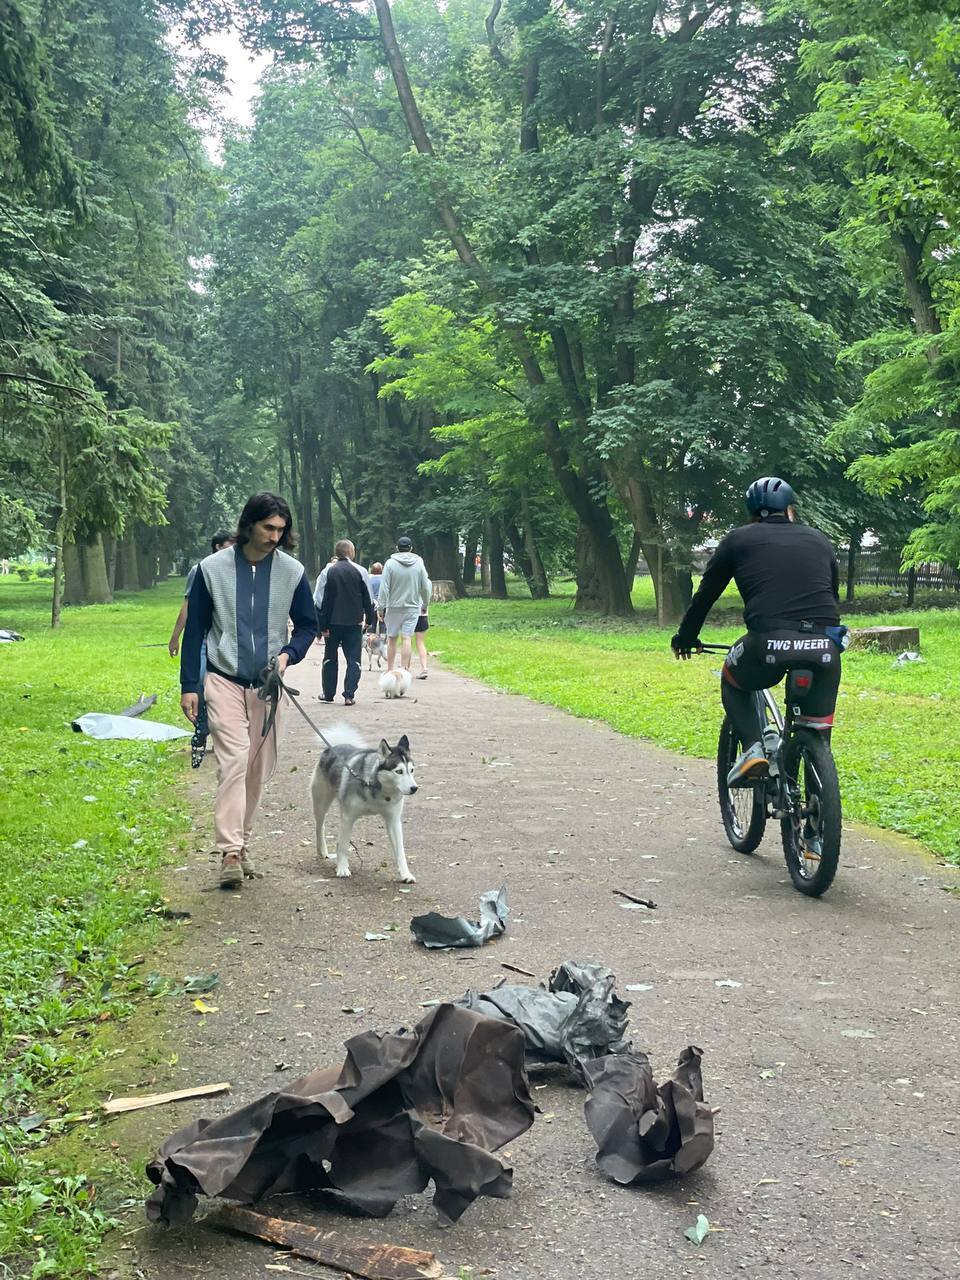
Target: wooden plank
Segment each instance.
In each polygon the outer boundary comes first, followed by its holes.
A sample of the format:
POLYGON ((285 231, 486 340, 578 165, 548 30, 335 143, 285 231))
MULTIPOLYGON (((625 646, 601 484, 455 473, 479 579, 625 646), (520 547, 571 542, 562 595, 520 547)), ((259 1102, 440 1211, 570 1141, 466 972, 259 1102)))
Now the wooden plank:
POLYGON ((162 1093, 147 1095, 116 1098, 104 1103, 101 1107, 106 1114, 118 1114, 152 1107, 190 1098, 209 1096, 229 1091, 231 1087, 230 1082, 219 1082, 162 1093))
POLYGON ((295 1221, 270 1217, 247 1209, 230 1206, 207 1220, 210 1225, 235 1231, 290 1249, 293 1254, 368 1280, 436 1280, 443 1275, 443 1267, 432 1253, 396 1245, 344 1240, 338 1233, 315 1228, 295 1221))

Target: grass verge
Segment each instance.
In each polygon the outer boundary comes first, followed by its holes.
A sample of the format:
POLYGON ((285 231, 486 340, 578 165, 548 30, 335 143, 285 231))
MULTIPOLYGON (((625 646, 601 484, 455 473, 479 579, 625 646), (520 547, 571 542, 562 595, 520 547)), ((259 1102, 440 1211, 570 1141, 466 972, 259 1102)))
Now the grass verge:
MULTIPOLYGON (((680 666, 669 650, 670 630, 656 628, 651 583, 639 581, 634 597, 639 617, 626 622, 573 613, 570 595, 539 602, 517 597, 506 601, 470 599, 431 608, 431 643, 449 667, 580 716, 603 720, 617 730, 693 756, 713 757, 721 714, 717 684, 720 655, 707 655, 680 666)), ((960 709, 960 653, 956 641, 960 614, 955 610, 927 608, 913 613, 877 611, 884 602, 875 591, 863 593, 869 624, 919 625, 924 662, 895 665, 892 655, 855 650, 846 654, 834 741, 847 817, 911 835, 948 860, 960 864, 960 810, 952 801, 960 786, 960 742, 954 729, 960 709)), ((709 620, 703 638, 721 642, 732 641, 743 631, 737 595, 726 594, 709 620)))
POLYGON ((173 664, 164 646, 179 604, 181 584, 169 584, 142 595, 121 596, 114 605, 67 610, 58 633, 47 627, 50 583, 23 583, 11 577, 0 580, 0 625, 23 633, 25 642, 0 646, 0 784, 4 800, 0 836, 0 1052, 4 1066, 0 1086, 0 1254, 11 1276, 76 1277, 88 1274, 118 1193, 112 1159, 88 1111, 91 1081, 110 1059, 127 1052, 121 1032, 142 982, 132 951, 149 944, 161 898, 159 869, 169 860, 187 823, 175 785, 182 776, 184 753, 178 745, 93 740, 71 731, 70 720, 86 710, 116 711, 136 700, 142 690, 160 694, 152 717, 174 723, 179 721, 178 688, 173 664))

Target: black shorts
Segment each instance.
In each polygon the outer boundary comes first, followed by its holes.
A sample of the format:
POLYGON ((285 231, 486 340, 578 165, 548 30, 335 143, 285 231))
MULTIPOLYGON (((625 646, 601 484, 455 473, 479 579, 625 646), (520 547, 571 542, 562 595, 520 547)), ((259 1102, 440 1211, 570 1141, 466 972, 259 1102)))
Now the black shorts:
POLYGON ((414 633, 422 633, 427 631, 429 627, 428 617, 424 614, 421 614, 416 623, 414 629, 414 633))
POLYGON ((841 648, 833 640, 821 633, 807 633, 791 630, 778 630, 769 632, 748 632, 732 646, 725 660, 722 673, 723 679, 736 688, 752 692, 776 686, 790 669, 805 668, 812 671, 813 679, 810 690, 803 696, 801 713, 795 717, 796 723, 812 728, 830 729, 833 723, 841 674, 841 648))

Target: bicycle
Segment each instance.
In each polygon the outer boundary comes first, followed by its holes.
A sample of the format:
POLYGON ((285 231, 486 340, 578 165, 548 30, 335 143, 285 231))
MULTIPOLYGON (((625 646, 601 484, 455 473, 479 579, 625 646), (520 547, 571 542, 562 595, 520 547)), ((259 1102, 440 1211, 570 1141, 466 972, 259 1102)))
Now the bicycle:
MULTIPOLYGON (((839 778, 830 746, 821 733, 795 724, 803 699, 813 683, 813 671, 797 667, 786 672, 786 714, 782 713, 770 688, 755 693, 762 728, 762 741, 770 765, 767 777, 730 787, 727 782, 729 772, 747 743, 741 743, 726 715, 719 733, 717 756, 718 793, 722 820, 729 843, 736 851, 749 855, 760 845, 768 820, 779 819, 786 864, 795 888, 808 896, 820 896, 829 888, 836 874, 840 855, 842 820, 839 778)), ((728 653, 729 645, 703 644, 702 652, 728 653)))

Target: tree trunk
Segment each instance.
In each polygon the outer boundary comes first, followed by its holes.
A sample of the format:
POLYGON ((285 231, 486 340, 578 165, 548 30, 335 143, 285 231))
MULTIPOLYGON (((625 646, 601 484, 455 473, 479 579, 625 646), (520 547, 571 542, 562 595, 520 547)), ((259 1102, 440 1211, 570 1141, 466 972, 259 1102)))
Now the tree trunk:
POLYGON ((658 627, 672 626, 679 621, 692 597, 692 577, 687 567, 676 563, 669 550, 663 547, 662 543, 650 543, 643 541, 642 548, 644 557, 649 567, 654 584, 658 627))
POLYGON ((534 599, 545 599, 549 597, 549 582, 540 552, 534 527, 528 491, 524 488, 521 492, 521 517, 523 521, 523 534, 526 551, 530 561, 533 583, 531 590, 534 599))
POLYGON ((140 589, 149 589, 155 585, 157 578, 157 557, 152 532, 141 526, 136 532, 137 579, 140 589))
POLYGON ((314 516, 315 487, 314 482, 314 463, 316 447, 316 437, 310 432, 305 432, 302 445, 300 471, 300 499, 299 503, 301 523, 299 534, 300 547, 299 548, 300 558, 306 568, 308 576, 311 580, 319 573, 319 557, 314 516))
POLYGON ((66 454, 63 427, 61 423, 59 434, 58 461, 58 507, 54 533, 55 560, 54 565, 53 593, 51 611, 51 626, 54 630, 59 627, 61 619, 62 587, 64 578, 64 554, 65 532, 67 521, 66 454))
MULTIPOLYGON (((316 509, 317 513, 316 532, 316 563, 312 572, 315 577, 333 554, 334 536, 334 526, 331 497, 332 493, 332 469, 328 464, 314 467, 316 490, 316 509)), ((358 548, 358 560, 366 565, 366 556, 361 559, 358 548)))
POLYGON ((490 516, 485 519, 485 544, 489 569, 489 593, 492 598, 507 599, 507 591, 504 566, 504 551, 502 526, 498 516, 490 516))
POLYGON ((422 541, 422 554, 431 580, 445 580, 453 583, 455 593, 458 598, 464 595, 457 535, 456 530, 423 536, 422 541))
POLYGON ((628 591, 633 592, 638 565, 642 550, 642 540, 639 534, 635 529, 625 569, 625 573, 628 591))
POLYGON ((66 542, 63 547, 62 558, 63 578, 62 605, 73 606, 85 604, 87 599, 84 566, 84 547, 72 542, 66 542))
POLYGON ((602 536, 582 519, 577 531, 576 550, 576 567, 577 593, 574 606, 575 610, 594 611, 621 616, 633 614, 632 602, 627 588, 622 557, 611 520, 609 531, 602 536))
POLYGON ((86 571, 86 593, 87 601, 92 604, 112 603, 112 594, 109 587, 102 535, 98 532, 86 545, 84 559, 86 571))
POLYGON ((858 526, 851 530, 850 535, 847 563, 845 599, 848 604, 854 601, 857 569, 862 536, 862 531, 858 526))
POLYGON ((514 520, 504 521, 504 529, 510 542, 514 557, 533 599, 546 599, 549 594, 542 565, 537 554, 536 563, 530 553, 530 546, 536 554, 536 544, 529 526, 525 524, 523 534, 514 520))
POLYGON ((465 547, 463 559, 462 581, 465 588, 476 584, 476 560, 482 533, 481 527, 475 526, 467 531, 465 538, 465 547))
POLYGON ((118 545, 118 578, 123 591, 140 591, 140 583, 137 547, 132 531, 128 532, 118 545))
POLYGON ((524 579, 532 598, 536 598, 535 585, 534 587, 532 565, 521 534, 515 520, 505 520, 503 522, 503 530, 509 542, 515 563, 524 579))
POLYGON ((108 586, 112 596, 116 588, 116 579, 118 540, 114 537, 104 537, 103 542, 108 586))
MULTIPOLYGON (((903 224, 891 232, 892 240, 903 280, 907 300, 913 314, 918 333, 936 335, 941 333, 941 325, 935 307, 931 287, 923 264, 923 246, 915 237, 910 229, 903 224)), ((932 345, 928 350, 928 358, 935 359, 938 353, 938 346, 932 345)))

